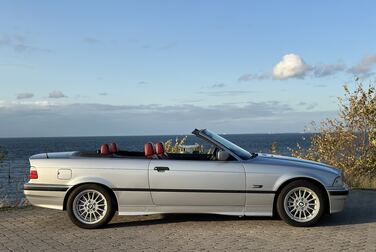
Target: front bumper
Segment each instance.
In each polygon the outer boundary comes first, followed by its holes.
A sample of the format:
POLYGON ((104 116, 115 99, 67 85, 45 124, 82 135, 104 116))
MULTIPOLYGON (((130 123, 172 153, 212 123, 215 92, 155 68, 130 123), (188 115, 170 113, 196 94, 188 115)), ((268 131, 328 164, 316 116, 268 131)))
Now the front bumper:
POLYGON ((330 210, 330 214, 340 212, 344 209, 346 199, 349 193, 349 192, 346 186, 342 188, 338 188, 328 189, 329 199, 330 210))

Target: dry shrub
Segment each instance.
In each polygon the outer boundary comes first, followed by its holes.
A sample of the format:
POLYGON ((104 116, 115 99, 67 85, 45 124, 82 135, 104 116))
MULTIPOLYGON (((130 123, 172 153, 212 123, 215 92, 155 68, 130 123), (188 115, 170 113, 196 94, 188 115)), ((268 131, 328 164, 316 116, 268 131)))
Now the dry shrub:
POLYGON ((181 145, 185 145, 187 140, 187 136, 181 138, 177 137, 175 140, 175 142, 173 145, 173 140, 171 139, 167 140, 164 144, 165 151, 168 153, 180 153, 180 147, 181 145))
POLYGON ((278 152, 277 142, 273 142, 271 146, 271 154, 276 155, 280 154, 278 152))
MULTIPOLYGON (((7 200, 7 196, 5 192, 5 185, 2 185, 0 184, 0 209, 1 208, 8 206, 6 204, 7 200), (5 196, 1 196, 1 195, 3 195, 5 196)), ((2 163, 3 159, 5 159, 6 152, 0 147, 0 164, 2 163)), ((0 170, 2 168, 4 168, 0 166, 0 170)))
POLYGON ((371 187, 376 188, 376 108, 375 85, 371 84, 365 89, 360 82, 356 82, 356 87, 352 92, 345 84, 344 88, 345 94, 343 98, 338 98, 339 104, 339 114, 338 118, 325 120, 318 125, 312 122, 313 130, 318 133, 311 138, 311 145, 308 149, 304 149, 297 145, 297 149, 291 149, 292 155, 299 158, 308 159, 329 164, 343 170, 347 183, 353 187, 371 187))
POLYGON ((3 149, 0 145, 0 164, 3 160, 4 158, 5 160, 6 153, 5 149, 4 151, 3 149))
MULTIPOLYGON (((181 138, 177 137, 175 140, 175 142, 174 144, 172 139, 167 140, 164 144, 165 151, 168 153, 181 153, 182 151, 181 145, 187 145, 187 136, 185 136, 181 138)), ((199 145, 198 143, 193 144, 198 146, 197 149, 193 150, 199 153, 205 153, 203 145, 199 145)))

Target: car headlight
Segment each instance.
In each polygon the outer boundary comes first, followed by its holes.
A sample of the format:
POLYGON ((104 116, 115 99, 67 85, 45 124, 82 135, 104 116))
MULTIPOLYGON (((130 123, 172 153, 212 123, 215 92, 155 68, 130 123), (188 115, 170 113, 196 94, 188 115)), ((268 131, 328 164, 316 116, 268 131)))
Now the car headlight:
POLYGON ((334 181, 332 186, 337 187, 342 187, 344 185, 343 181, 342 176, 337 176, 339 177, 336 177, 334 181))

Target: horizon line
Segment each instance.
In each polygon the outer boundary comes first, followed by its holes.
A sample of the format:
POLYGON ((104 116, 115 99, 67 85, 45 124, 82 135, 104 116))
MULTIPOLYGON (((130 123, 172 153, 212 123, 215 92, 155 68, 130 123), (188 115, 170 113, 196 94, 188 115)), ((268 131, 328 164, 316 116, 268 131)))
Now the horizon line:
MULTIPOLYGON (((86 135, 88 136, 82 135, 78 135, 58 136, 20 136, 4 137, 0 136, 0 139, 10 139, 31 138, 76 138, 80 137, 82 138, 103 137, 137 137, 158 136, 190 136, 188 135, 194 136, 192 135, 194 134, 191 133, 187 134, 155 134, 135 135, 86 135)), ((287 134, 314 134, 319 132, 282 132, 272 133, 268 132, 266 133, 217 133, 220 135, 268 135, 287 134)))

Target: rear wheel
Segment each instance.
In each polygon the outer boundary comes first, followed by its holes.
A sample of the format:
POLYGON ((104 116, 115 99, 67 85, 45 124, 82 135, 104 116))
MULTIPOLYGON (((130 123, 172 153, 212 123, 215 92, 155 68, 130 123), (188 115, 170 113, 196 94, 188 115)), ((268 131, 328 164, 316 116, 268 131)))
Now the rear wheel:
POLYGON ((294 226, 301 227, 306 227, 311 226, 317 223, 321 218, 324 213, 326 207, 326 203, 323 191, 317 186, 313 183, 309 181, 303 180, 298 180, 289 184, 283 188, 278 197, 277 202, 277 209, 278 213, 283 220, 289 224, 294 226))
POLYGON ((73 223, 80 227, 89 229, 96 228, 100 227, 108 223, 112 218, 115 212, 114 203, 110 194, 106 189, 101 186, 93 184, 85 184, 74 189, 74 190, 70 195, 68 199, 67 206, 67 211, 69 216, 73 223))

